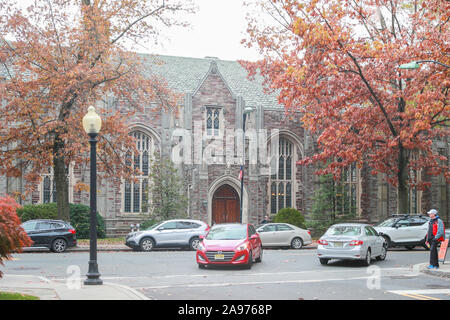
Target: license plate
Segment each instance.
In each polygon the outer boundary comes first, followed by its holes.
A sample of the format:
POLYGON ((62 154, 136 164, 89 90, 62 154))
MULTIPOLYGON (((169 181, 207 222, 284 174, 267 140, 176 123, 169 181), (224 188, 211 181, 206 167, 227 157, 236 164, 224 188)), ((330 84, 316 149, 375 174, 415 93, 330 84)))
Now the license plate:
POLYGON ((214 258, 215 256, 215 259, 224 259, 224 254, 215 254, 214 258))
POLYGON ((341 242, 334 242, 334 247, 343 247, 343 243, 341 242))

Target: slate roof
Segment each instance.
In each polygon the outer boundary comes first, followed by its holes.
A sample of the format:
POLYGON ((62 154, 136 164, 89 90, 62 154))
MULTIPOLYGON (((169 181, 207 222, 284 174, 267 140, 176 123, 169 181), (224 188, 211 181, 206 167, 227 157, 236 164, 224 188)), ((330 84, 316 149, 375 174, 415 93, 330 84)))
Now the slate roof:
POLYGON ((263 80, 261 76, 257 76, 254 81, 247 80, 247 71, 236 61, 228 61, 215 58, 194 58, 174 56, 158 55, 151 55, 139 54, 144 61, 144 65, 149 72, 153 72, 165 78, 170 88, 175 91, 182 93, 189 93, 194 94, 196 89, 198 88, 209 71, 211 66, 211 61, 215 61, 219 72, 235 97, 242 96, 246 105, 254 107, 259 106, 266 108, 284 108, 277 101, 277 95, 264 93, 262 84, 263 80))

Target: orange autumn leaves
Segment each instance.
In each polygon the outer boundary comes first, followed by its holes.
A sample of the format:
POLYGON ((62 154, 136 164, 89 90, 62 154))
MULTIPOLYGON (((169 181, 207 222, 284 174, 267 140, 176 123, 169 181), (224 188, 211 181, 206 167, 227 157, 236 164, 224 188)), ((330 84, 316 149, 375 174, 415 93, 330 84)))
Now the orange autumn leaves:
POLYGON ((264 77, 267 89, 279 92, 279 102, 285 106, 287 115, 296 117, 318 140, 318 153, 297 163, 304 165, 320 162, 327 163, 327 167, 318 173, 333 173, 337 178, 343 169, 356 162, 360 167, 366 162, 372 169, 372 173, 383 173, 394 186, 426 186, 429 182, 419 181, 410 172, 419 169, 428 174, 443 174, 450 182, 450 173, 447 159, 433 142, 441 141, 445 146, 449 136, 450 110, 448 103, 449 85, 449 70, 434 63, 423 64, 419 70, 402 70, 398 68, 403 63, 420 60, 434 60, 450 65, 449 45, 450 36, 448 15, 450 4, 445 1, 330 0, 326 1, 266 0, 258 2, 246 1, 249 7, 262 8, 268 19, 255 15, 249 15, 248 37, 243 41, 246 45, 258 47, 265 58, 256 62, 242 62, 252 77, 258 72, 264 77))
MULTIPOLYGON (((87 137, 81 125, 81 120, 90 105, 95 105, 103 123, 98 142, 99 170, 106 177, 125 177, 131 175, 134 169, 126 165, 123 154, 135 151, 135 143, 129 135, 128 121, 150 106, 154 117, 158 117, 161 109, 176 110, 180 100, 179 96, 169 90, 166 81, 152 74, 151 63, 144 66, 139 56, 127 49, 129 44, 138 45, 140 41, 157 42, 159 33, 166 27, 186 24, 177 13, 193 13, 192 1, 166 0, 161 7, 161 1, 151 0, 101 1, 55 0, 43 2, 34 2, 24 10, 12 0, 5 0, 0 2, 0 95, 2 103, 0 110, 0 175, 21 176, 27 181, 24 192, 33 190, 43 174, 49 173, 56 159, 64 161, 66 176, 70 165, 83 166, 88 162, 88 147, 87 137)), ((86 189, 81 181, 76 183, 82 190, 86 189)), ((56 189, 62 190, 57 184, 56 189)))

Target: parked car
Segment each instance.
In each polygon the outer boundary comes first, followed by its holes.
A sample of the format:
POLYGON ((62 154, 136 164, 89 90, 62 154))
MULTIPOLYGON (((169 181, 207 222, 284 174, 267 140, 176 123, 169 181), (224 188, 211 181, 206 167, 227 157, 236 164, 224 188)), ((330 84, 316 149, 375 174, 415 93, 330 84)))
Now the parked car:
POLYGON ((287 223, 267 223, 260 227, 256 230, 260 236, 262 243, 263 247, 290 247, 293 249, 301 249, 305 245, 311 244, 312 242, 311 236, 309 231, 287 223))
POLYGON ((164 247, 169 248, 188 247, 193 250, 196 250, 198 245, 200 242, 200 236, 205 234, 209 229, 209 225, 200 220, 182 219, 175 219, 161 222, 153 225, 144 230, 129 233, 126 237, 126 245, 134 250, 151 251, 155 248, 159 248, 164 247))
POLYGON ((253 263, 262 261, 263 251, 261 240, 255 228, 252 224, 217 224, 212 227, 197 248, 196 258, 199 268, 204 268, 211 265, 242 265, 249 269, 251 268, 253 263))
POLYGON ((429 246, 426 242, 426 238, 428 227, 429 217, 421 215, 404 214, 406 215, 395 215, 391 218, 380 223, 373 228, 384 237, 389 247, 405 247, 410 250, 417 246, 422 246, 429 251, 429 246))
POLYGON ((33 242, 32 247, 44 247, 49 249, 54 252, 59 253, 64 252, 69 247, 77 246, 76 230, 67 222, 61 220, 40 219, 36 220, 28 220, 21 225, 33 242))
POLYGON ((357 260, 362 260, 366 266, 369 266, 373 257, 379 260, 385 260, 387 252, 387 247, 385 239, 371 226, 366 224, 337 224, 330 227, 322 237, 318 241, 317 255, 321 264, 326 265, 330 259, 357 260))

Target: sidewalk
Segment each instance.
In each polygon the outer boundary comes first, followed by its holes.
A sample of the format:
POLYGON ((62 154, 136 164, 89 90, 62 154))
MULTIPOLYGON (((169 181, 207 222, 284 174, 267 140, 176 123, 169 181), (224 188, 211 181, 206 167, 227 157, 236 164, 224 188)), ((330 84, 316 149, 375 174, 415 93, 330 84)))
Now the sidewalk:
POLYGON ((101 285, 83 285, 83 279, 80 281, 61 282, 53 281, 43 277, 28 275, 14 275, 4 274, 0 281, 0 291, 11 292, 16 292, 39 297, 42 300, 151 300, 131 287, 105 282, 101 285))

